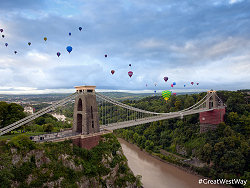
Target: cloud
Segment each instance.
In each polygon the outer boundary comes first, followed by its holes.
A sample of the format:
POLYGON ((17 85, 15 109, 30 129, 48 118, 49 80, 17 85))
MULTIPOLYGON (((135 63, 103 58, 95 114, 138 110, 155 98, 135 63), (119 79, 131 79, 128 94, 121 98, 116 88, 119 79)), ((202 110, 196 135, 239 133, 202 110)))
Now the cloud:
POLYGON ((238 3, 244 1, 242 0, 230 0, 229 3, 230 4, 238 3))
POLYGON ((76 85, 90 84, 102 89, 133 90, 155 89, 154 82, 158 83, 157 89, 163 89, 169 86, 171 81, 176 81, 179 88, 185 83, 191 81, 200 82, 199 87, 205 89, 215 86, 222 89, 249 88, 249 61, 250 39, 249 35, 250 29, 250 11, 246 8, 250 5, 249 1, 219 1, 215 0, 202 2, 196 1, 190 1, 158 0, 149 2, 144 0, 138 1, 127 0, 122 2, 101 0, 98 4, 93 2, 76 0, 68 1, 55 0, 35 1, 14 0, 2 2, 0 9, 0 28, 4 29, 5 38, 0 38, 0 87, 14 87, 37 88, 30 90, 63 89, 69 89, 76 85), (73 46, 73 50, 69 55, 65 48, 69 45, 73 46), (130 79, 127 73, 131 70, 135 73, 130 79), (169 77, 168 84, 163 81, 164 75, 169 77), (113 69, 117 72, 113 76, 109 71, 113 69), (45 35, 48 39, 46 42, 42 40, 45 35), (7 49, 4 45, 6 41, 9 45, 7 49), (79 26, 83 27, 82 31, 77 30, 79 26), (60 57, 55 56, 57 52, 61 53, 60 57), (108 54, 108 58, 104 58, 104 54, 108 54), (147 82, 149 88, 144 88, 147 82), (30 40, 31 46, 26 45, 30 40), (71 32, 71 37, 67 34, 71 32), (127 64, 132 64, 131 68, 127 64), (14 54, 15 49, 18 53, 14 54))

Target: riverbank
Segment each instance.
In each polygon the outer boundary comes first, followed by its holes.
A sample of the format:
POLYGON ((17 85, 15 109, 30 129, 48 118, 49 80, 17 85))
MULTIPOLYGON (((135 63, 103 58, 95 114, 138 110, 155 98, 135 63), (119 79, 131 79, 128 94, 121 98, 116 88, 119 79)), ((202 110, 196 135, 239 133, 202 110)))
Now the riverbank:
POLYGON ((142 182, 144 187, 165 187, 163 188, 170 187, 183 187, 181 188, 196 187, 198 188, 203 187, 212 187, 210 188, 219 187, 223 187, 225 186, 211 185, 198 184, 199 179, 206 179, 205 177, 198 175, 198 174, 184 168, 168 162, 156 156, 152 155, 145 151, 142 151, 139 147, 124 140, 125 139, 117 138, 122 146, 123 151, 125 155, 128 160, 128 165, 135 175, 142 175, 142 182))

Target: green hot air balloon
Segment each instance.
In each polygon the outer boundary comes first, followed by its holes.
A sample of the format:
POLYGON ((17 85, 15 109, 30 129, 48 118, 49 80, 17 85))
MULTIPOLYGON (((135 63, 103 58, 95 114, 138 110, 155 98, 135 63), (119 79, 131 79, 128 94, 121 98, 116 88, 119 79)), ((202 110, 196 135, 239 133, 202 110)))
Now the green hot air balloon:
POLYGON ((165 91, 162 91, 162 96, 166 101, 170 98, 171 94, 171 91, 167 90, 163 90, 165 91))

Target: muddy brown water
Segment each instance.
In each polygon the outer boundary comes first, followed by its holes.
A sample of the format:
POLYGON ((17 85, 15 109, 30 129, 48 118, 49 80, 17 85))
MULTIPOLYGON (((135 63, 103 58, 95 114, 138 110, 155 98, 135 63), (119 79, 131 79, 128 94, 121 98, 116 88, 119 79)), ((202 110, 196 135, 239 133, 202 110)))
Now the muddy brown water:
POLYGON ((123 151, 125 155, 128 160, 128 165, 135 175, 141 175, 142 179, 143 187, 148 188, 206 188, 221 188, 225 186, 199 184, 198 182, 202 177, 197 176, 189 173, 175 166, 161 161, 140 150, 139 148, 134 145, 129 143, 124 140, 119 138, 119 141, 122 147, 123 151))

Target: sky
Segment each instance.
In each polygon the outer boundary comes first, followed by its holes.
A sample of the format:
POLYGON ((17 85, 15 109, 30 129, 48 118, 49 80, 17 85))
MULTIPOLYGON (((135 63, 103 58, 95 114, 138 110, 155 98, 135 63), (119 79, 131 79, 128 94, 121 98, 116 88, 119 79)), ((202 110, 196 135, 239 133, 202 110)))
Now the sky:
POLYGON ((96 85, 99 91, 122 91, 151 92, 171 89, 178 92, 189 91, 201 91, 210 89, 221 90, 227 90, 250 89, 250 0, 210 0, 206 1, 182 0, 153 0, 149 1, 143 0, 100 0, 96 1, 70 0, 9 0, 1 1, 0 12, 0 29, 4 30, 0 35, 4 35, 0 40, 0 94, 25 94, 68 92, 74 92, 74 86, 85 85, 96 85), (70 54, 66 51, 66 46, 72 46, 73 50, 70 54), (128 71, 133 71, 133 77, 128 77, 128 71), (166 83, 162 78, 166 76, 170 79, 166 83), (174 88, 169 87, 173 82, 177 82, 174 88), (56 56, 57 51, 61 53, 60 57, 56 56), (115 74, 111 74, 110 70, 115 70, 115 74), (47 41, 42 40, 47 36, 47 41), (79 27, 84 28, 79 31, 79 27), (27 42, 31 42, 30 47, 27 42), (8 43, 7 48, 4 43, 8 43), (193 81, 194 85, 189 84, 193 81))

